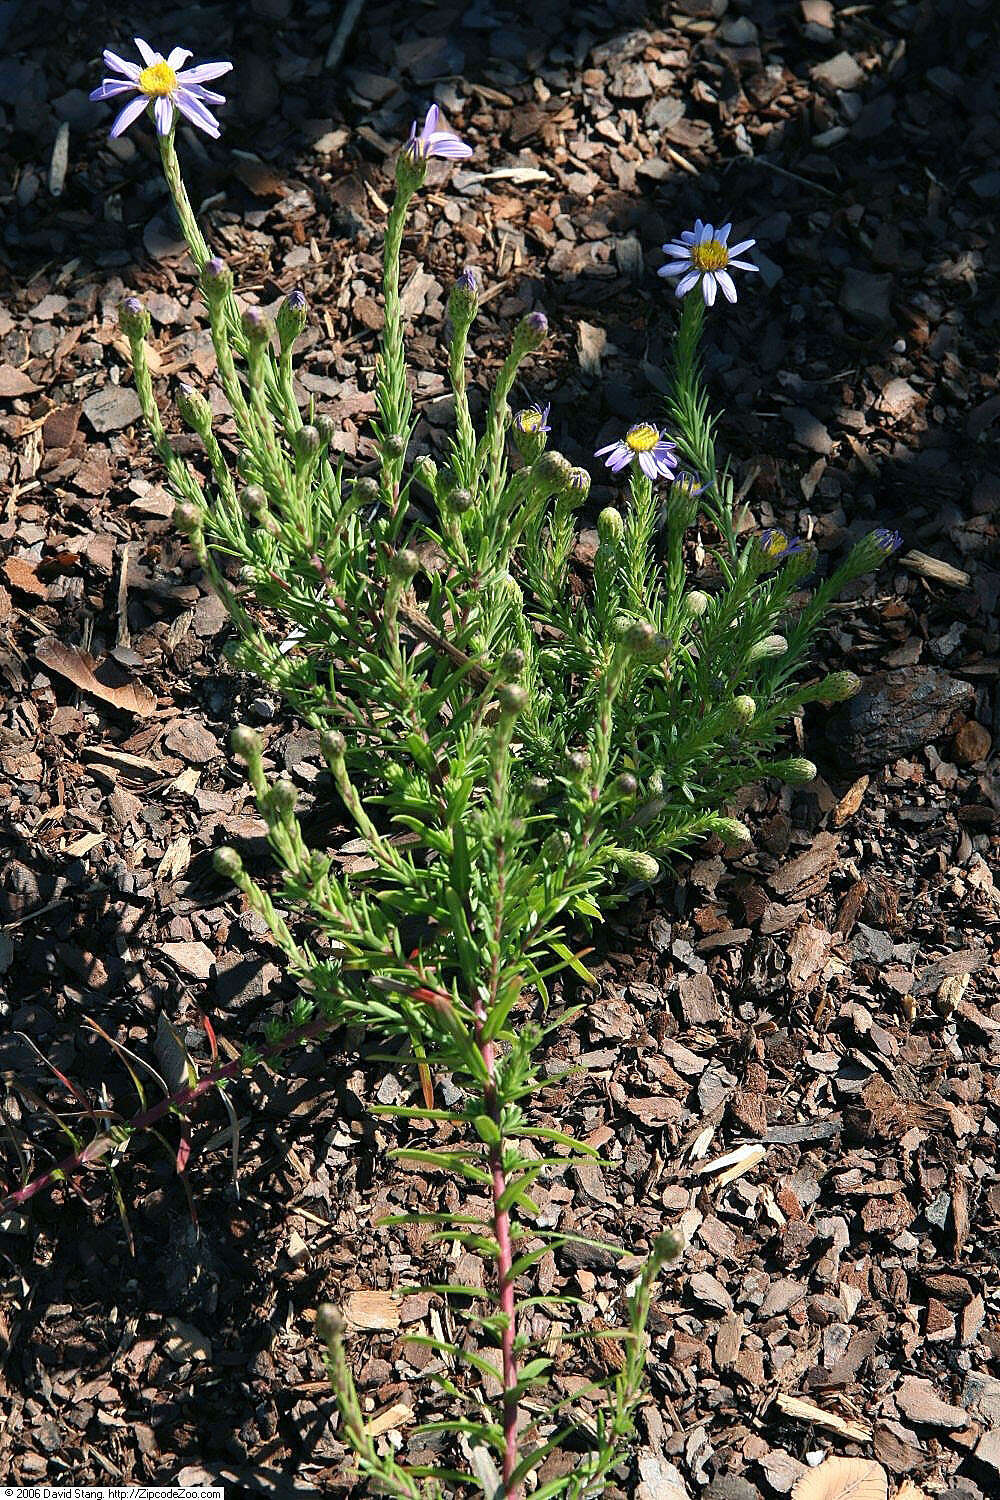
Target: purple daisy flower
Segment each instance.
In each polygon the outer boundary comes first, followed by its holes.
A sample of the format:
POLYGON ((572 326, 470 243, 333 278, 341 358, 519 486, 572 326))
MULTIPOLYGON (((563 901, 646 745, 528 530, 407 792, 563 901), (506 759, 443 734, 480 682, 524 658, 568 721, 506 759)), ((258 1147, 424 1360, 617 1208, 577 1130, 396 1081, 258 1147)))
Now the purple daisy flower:
POLYGON ((635 460, 644 474, 652 480, 659 478, 672 479, 678 467, 675 444, 662 436, 659 429, 652 424, 643 422, 633 425, 622 439, 596 450, 595 456, 604 458, 606 465, 616 474, 625 469, 635 460))
POLYGON ((678 240, 663 245, 662 249, 669 259, 656 273, 661 277, 679 278, 675 290, 677 297, 683 297, 700 282, 705 305, 713 306, 719 288, 728 301, 735 304, 737 297, 736 287, 730 274, 730 267, 755 273, 759 268, 751 262, 736 258, 756 243, 755 239, 747 239, 729 247, 728 241, 732 226, 729 222, 718 228, 697 218, 693 230, 683 231, 678 240))
POLYGON ((90 95, 91 101, 103 100, 130 93, 138 94, 117 115, 110 132, 110 139, 118 138, 151 105, 158 134, 166 137, 174 126, 175 110, 211 137, 219 138, 220 124, 206 105, 225 103, 224 97, 207 89, 202 85, 229 72, 233 66, 232 62, 214 61, 178 71, 192 54, 187 48, 175 47, 165 58, 137 36, 134 41, 145 66, 128 61, 107 50, 103 52, 104 66, 121 77, 107 78, 90 95))
POLYGON ((548 434, 551 430, 548 420, 551 403, 547 403, 544 407, 536 403, 520 410, 516 413, 513 419, 514 426, 517 431, 525 435, 538 434, 548 434))
POLYGON ((460 139, 455 133, 445 129, 439 129, 440 111, 436 104, 432 104, 427 112, 423 126, 418 133, 417 122, 413 121, 410 134, 404 149, 414 161, 422 161, 435 156, 453 160, 465 159, 473 155, 473 147, 460 139))

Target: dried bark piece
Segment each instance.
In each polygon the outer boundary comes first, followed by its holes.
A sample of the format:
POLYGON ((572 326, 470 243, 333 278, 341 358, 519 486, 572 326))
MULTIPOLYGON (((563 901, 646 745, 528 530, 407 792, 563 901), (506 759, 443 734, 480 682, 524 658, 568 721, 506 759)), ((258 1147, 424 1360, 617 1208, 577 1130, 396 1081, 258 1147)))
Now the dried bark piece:
POLYGON ((348 1296, 342 1309, 348 1324, 356 1329, 379 1330, 395 1330, 400 1324, 399 1298, 392 1293, 369 1290, 357 1290, 348 1296))
POLYGON ((930 1380, 913 1376, 903 1378, 894 1395, 898 1408, 911 1421, 922 1425, 943 1427, 950 1431, 965 1428, 969 1422, 968 1414, 960 1407, 948 1403, 939 1396, 930 1380))
POLYGON ((972 706, 975 694, 972 685, 933 667, 916 666, 872 674, 865 679, 861 692, 828 717, 825 734, 843 763, 852 769, 861 770, 900 758, 950 734, 972 706))
POLYGON ((835 1456, 826 1458, 817 1468, 800 1477, 792 1492, 792 1500, 888 1500, 888 1477, 880 1465, 871 1460, 835 1456))
MULTIPOLYGON (((872 1428, 865 1422, 845 1419, 825 1410, 809 1400, 787 1394, 777 1394, 775 1404, 784 1415, 830 1430, 855 1441, 866 1442, 872 1438, 872 1428)), ((847 1497, 856 1493, 845 1488, 841 1490, 831 1489, 829 1494, 847 1497)), ((863 1496, 866 1491, 859 1489, 856 1495, 863 1496)), ((824 1490, 817 1490, 817 1496, 824 1494, 824 1490)), ((800 1485, 794 1493, 798 1494, 800 1485)), ((872 1491, 873 1500, 876 1492, 872 1491)))

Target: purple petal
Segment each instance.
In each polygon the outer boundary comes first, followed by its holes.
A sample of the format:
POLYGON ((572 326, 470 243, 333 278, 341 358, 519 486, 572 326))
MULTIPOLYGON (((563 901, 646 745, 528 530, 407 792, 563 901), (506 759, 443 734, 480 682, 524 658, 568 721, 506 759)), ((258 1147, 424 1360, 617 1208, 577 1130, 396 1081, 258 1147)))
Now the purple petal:
POLYGON ((437 131, 438 123, 440 116, 440 112, 439 108, 436 104, 432 104, 427 111, 421 133, 422 138, 426 138, 437 131))
POLYGON ((226 97, 207 89, 200 85, 179 84, 186 92, 203 103, 222 104, 226 103, 226 97))
POLYGON ((663 459, 658 461, 657 468, 660 475, 665 478, 672 478, 677 467, 675 459, 663 459))
POLYGON ((233 66, 232 62, 220 61, 202 63, 178 74, 178 81, 186 85, 193 85, 211 81, 224 75, 232 70, 233 66))
POLYGON ((731 247, 729 251, 730 259, 734 256, 740 254, 744 251, 750 248, 756 244, 756 240, 751 238, 740 242, 731 247))
POLYGON ((704 222, 698 217, 695 222, 692 243, 700 243, 703 236, 704 222))
POLYGON ((709 241, 713 238, 713 227, 711 223, 707 223, 702 227, 700 243, 705 243, 709 241))
POLYGON ((717 289, 717 285, 714 272, 706 272, 703 278, 702 289, 706 306, 712 307, 716 299, 717 289))
POLYGON ((630 451, 626 450, 625 454, 610 458, 607 462, 607 466, 616 474, 628 467, 632 460, 632 455, 630 451))
POLYGON ((103 59, 106 66, 113 71, 116 71, 132 81, 137 83, 141 69, 135 63, 122 59, 116 54, 106 49, 103 53, 103 59))
POLYGON ((134 42, 143 59, 144 63, 148 66, 156 65, 156 63, 164 60, 160 54, 152 49, 146 41, 138 37, 134 37, 134 42))
POLYGON ((426 153, 429 156, 441 157, 453 160, 464 159, 473 156, 473 147, 450 132, 435 132, 428 139, 426 153))
POLYGON ((730 269, 734 267, 745 271, 758 272, 760 268, 752 263, 737 259, 730 259, 729 264, 730 269))
POLYGON ((728 222, 716 230, 715 238, 725 247, 732 228, 732 223, 728 222))
POLYGON ((644 474, 651 479, 655 479, 658 473, 657 464, 654 456, 651 451, 641 451, 637 456, 639 465, 644 474))
POLYGON ((679 297, 684 295, 696 285, 702 274, 698 269, 692 269, 679 281, 675 289, 676 295, 679 297))
POLYGON ((715 274, 718 284, 727 300, 731 303, 735 303, 737 300, 736 288, 731 277, 727 271, 723 269, 719 269, 715 274))
POLYGON ((664 243, 661 247, 663 253, 669 256, 690 256, 690 246, 682 241, 675 240, 670 242, 664 243))
POLYGON ((679 238, 685 245, 690 246, 696 243, 697 236, 695 231, 688 230, 682 232, 679 238))
POLYGON ((171 50, 166 59, 168 66, 176 72, 192 54, 191 50, 180 47, 176 47, 171 50))
POLYGON ((116 96, 124 92, 134 92, 137 86, 134 82, 125 79, 119 80, 105 79, 99 87, 90 93, 89 97, 92 101, 105 100, 116 96))
POLYGON ((153 111, 157 133, 162 136, 169 135, 173 122, 174 110, 170 97, 160 96, 155 99, 153 111))
POLYGON ((174 101, 182 114, 192 123, 214 138, 218 138, 221 132, 220 124, 207 108, 187 88, 179 87, 174 94, 174 101))
POLYGON ((109 139, 116 139, 136 120, 140 117, 146 108, 149 101, 147 96, 140 94, 137 98, 130 101, 119 113, 114 122, 109 133, 109 139))
POLYGON ((678 275, 692 268, 690 260, 674 260, 658 269, 658 275, 678 275))
POLYGON ((595 456, 600 457, 610 453, 614 450, 622 447, 620 440, 616 441, 602 447, 595 451, 595 456))

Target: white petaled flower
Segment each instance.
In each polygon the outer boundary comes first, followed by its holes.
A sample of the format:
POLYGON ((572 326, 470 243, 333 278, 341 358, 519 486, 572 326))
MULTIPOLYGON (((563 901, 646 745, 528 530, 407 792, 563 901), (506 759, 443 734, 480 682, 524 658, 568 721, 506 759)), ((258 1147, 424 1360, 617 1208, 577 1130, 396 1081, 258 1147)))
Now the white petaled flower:
POLYGON ((103 100, 130 93, 136 94, 117 115, 110 132, 110 138, 117 138, 151 106, 158 135, 165 136, 173 129, 176 111, 211 137, 219 138, 220 124, 207 106, 225 103, 224 96, 206 89, 203 85, 228 73, 234 67, 230 61, 215 61, 184 69, 183 64, 193 55, 187 48, 175 47, 165 58, 140 37, 133 39, 145 66, 125 60, 107 49, 102 53, 105 66, 120 77, 106 79, 90 96, 91 100, 103 100))
POLYGON ((730 303, 737 302, 737 290, 729 270, 733 268, 754 273, 760 269, 751 262, 737 258, 757 242, 750 238, 729 247, 728 241, 732 225, 727 223, 717 228, 697 218, 693 230, 683 231, 678 240, 663 245, 662 250, 670 259, 657 272, 658 276, 678 279, 675 289, 677 297, 683 297, 700 283, 705 305, 713 306, 719 288, 730 303))

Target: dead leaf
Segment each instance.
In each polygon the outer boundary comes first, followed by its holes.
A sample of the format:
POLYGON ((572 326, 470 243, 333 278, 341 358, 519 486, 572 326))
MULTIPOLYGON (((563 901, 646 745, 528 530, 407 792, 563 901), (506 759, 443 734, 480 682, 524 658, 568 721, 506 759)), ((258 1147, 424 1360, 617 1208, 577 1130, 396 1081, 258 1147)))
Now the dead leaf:
POLYGON ((577 349, 581 369, 587 374, 599 375, 601 371, 601 360, 607 346, 607 336, 605 331, 601 328, 581 320, 578 324, 577 349))
POLYGON ((792 1500, 888 1500, 888 1480, 884 1469, 874 1461, 854 1458, 829 1457, 815 1469, 800 1477, 792 1492, 792 1500))
POLYGON ((156 711, 156 699, 153 693, 140 684, 127 681, 114 681, 121 676, 120 670, 107 661, 100 663, 81 648, 66 644, 52 637, 39 641, 35 648, 35 656, 46 669, 68 679, 80 690, 98 698, 121 711, 141 717, 150 717, 156 711))
POLYGON ((400 1324, 399 1299, 391 1293, 365 1290, 359 1290, 350 1294, 343 1308, 345 1317, 349 1325, 356 1329, 379 1330, 395 1330, 400 1324))
POLYGON ((864 775, 855 781, 838 803, 831 816, 832 825, 836 828, 840 828, 846 820, 854 815, 859 809, 866 791, 870 783, 870 776, 864 775))

